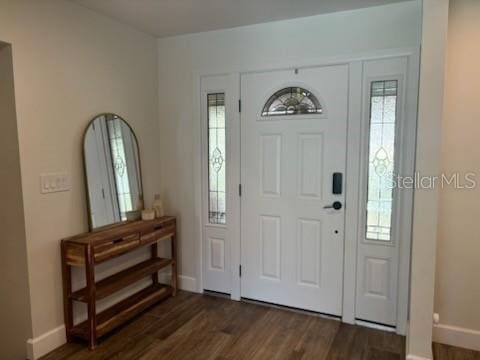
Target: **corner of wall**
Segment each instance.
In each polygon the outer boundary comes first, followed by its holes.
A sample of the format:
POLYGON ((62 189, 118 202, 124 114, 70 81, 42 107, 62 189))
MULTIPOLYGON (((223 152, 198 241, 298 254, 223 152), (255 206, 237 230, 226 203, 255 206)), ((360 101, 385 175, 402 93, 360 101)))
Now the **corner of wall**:
POLYGON ((66 326, 62 325, 38 337, 31 339, 27 340, 27 360, 36 360, 52 351, 66 343, 66 338, 65 327, 66 326))
POLYGON ((2 203, 0 210, 0 216, 2 231, 2 240, 0 244, 0 269, 5 287, 10 289, 0 295, 0 317, 4 326, 0 328, 0 346, 3 358, 20 358, 25 356, 24 341, 32 334, 32 326, 30 293, 25 226, 24 199, 22 187, 15 92, 12 46, 6 43, 0 42, 0 162, 2 170, 0 174, 0 196, 2 203))
MULTIPOLYGON (((439 174, 441 170, 440 154, 441 150, 444 86, 444 75, 448 22, 449 0, 423 0, 422 46, 418 122, 416 154, 416 172, 424 176, 434 176, 439 174)), ((410 309, 407 352, 410 359, 432 359, 432 338, 434 299, 434 291, 436 264, 436 245, 438 218, 438 203, 439 193, 438 189, 416 189, 415 193, 412 238, 411 280, 410 309)))

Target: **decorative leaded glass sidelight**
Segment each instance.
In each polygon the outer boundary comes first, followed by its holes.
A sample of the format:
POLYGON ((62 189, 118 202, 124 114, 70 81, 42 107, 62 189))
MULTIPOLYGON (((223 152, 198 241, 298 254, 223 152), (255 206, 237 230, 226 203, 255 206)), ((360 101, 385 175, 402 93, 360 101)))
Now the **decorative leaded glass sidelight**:
POLYGON ((287 87, 278 91, 270 97, 264 106, 262 113, 262 116, 266 117, 270 116, 289 115, 320 114, 323 112, 321 105, 317 98, 309 91, 300 87, 287 87))
POLYGON ((393 189, 395 165, 395 150, 397 103, 398 81, 375 81, 371 83, 370 104, 369 154, 368 175, 366 238, 370 240, 391 241, 393 198, 393 189))
POLYGON ((208 211, 209 217, 209 223, 216 224, 226 224, 226 165, 225 161, 226 145, 225 100, 225 93, 216 93, 214 94, 208 94, 207 98, 208 106, 208 148, 209 174, 208 185, 209 207, 208 211))

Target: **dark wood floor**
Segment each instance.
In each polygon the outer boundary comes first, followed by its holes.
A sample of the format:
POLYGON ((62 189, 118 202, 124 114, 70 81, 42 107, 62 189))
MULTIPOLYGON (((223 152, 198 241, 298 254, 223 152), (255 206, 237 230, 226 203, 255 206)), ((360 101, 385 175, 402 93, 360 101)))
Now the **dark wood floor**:
POLYGON ((433 350, 434 354, 434 359, 439 360, 480 360, 480 352, 469 350, 441 344, 434 344, 433 350))
MULTIPOLYGON (((185 292, 179 292, 176 298, 171 298, 151 309, 111 335, 103 339, 95 351, 90 351, 81 343, 67 344, 44 357, 43 360, 76 359, 140 359, 144 360, 163 359, 213 359, 217 360, 236 359, 341 359, 355 360, 404 359, 405 341, 403 337, 390 333, 341 323, 337 321, 300 313, 243 302, 237 302, 222 298, 185 292)), ((436 359, 449 360, 471 359, 480 360, 477 354, 443 346, 435 346, 436 359)))

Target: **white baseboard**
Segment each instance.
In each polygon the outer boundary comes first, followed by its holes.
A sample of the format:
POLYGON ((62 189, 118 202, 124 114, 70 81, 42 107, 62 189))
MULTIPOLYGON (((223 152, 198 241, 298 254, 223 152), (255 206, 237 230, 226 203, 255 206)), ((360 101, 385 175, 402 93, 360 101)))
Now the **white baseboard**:
MULTIPOLYGON (((178 278, 179 283, 178 286, 181 290, 183 290, 191 292, 197 292, 196 280, 195 278, 183 275, 179 275, 178 278)), ((171 279, 171 273, 167 273, 163 272, 165 273, 159 273, 159 281, 162 283, 170 283, 171 279)))
POLYGON ((65 325, 60 326, 47 332, 36 338, 27 340, 27 356, 29 360, 34 360, 38 359, 43 356, 66 343, 65 325))
POLYGON ((194 292, 198 292, 197 290, 196 279, 192 277, 181 275, 179 277, 179 288, 186 291, 194 292))
POLYGON ((432 358, 430 358, 422 357, 410 354, 409 353, 406 357, 406 360, 432 360, 432 358))
POLYGON ((441 324, 435 324, 433 330, 433 340, 436 342, 463 348, 475 350, 480 351, 480 331, 476 330, 441 324))

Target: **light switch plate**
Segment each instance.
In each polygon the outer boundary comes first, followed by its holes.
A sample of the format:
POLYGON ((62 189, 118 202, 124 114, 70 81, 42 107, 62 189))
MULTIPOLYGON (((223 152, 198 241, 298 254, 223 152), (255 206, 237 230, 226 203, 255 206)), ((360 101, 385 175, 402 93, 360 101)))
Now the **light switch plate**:
POLYGON ((42 174, 40 175, 41 185, 41 193, 44 194, 59 192, 70 191, 71 187, 69 174, 63 172, 61 173, 54 173, 42 174))

